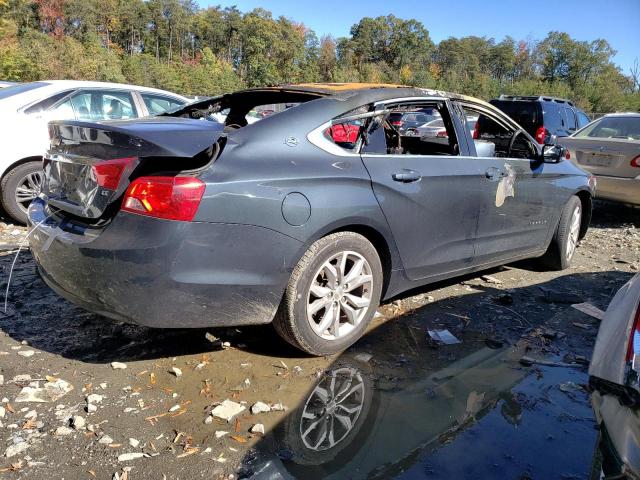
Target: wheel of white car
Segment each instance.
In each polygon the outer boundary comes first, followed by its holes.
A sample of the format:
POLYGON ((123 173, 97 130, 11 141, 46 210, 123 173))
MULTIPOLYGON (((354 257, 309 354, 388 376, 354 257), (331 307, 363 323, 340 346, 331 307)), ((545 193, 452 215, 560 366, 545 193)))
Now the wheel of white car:
POLYGON ((556 270, 562 270, 568 268, 575 253, 580 237, 580 233, 582 221, 582 203, 578 197, 574 196, 564 205, 556 231, 548 250, 542 258, 547 267, 556 270))
POLYGON ((383 276, 381 262, 375 247, 364 237, 352 232, 339 232, 315 241, 303 256, 292 273, 283 302, 274 321, 275 328, 282 337, 297 348, 314 355, 329 355, 343 350, 355 342, 363 333, 379 305, 383 276))
POLYGON ((40 190, 43 178, 42 162, 37 161, 33 161, 21 164, 11 170, 4 176, 0 185, 1 193, 2 206, 5 211, 11 218, 20 223, 26 224, 27 220, 27 210, 29 205, 36 197, 40 190))

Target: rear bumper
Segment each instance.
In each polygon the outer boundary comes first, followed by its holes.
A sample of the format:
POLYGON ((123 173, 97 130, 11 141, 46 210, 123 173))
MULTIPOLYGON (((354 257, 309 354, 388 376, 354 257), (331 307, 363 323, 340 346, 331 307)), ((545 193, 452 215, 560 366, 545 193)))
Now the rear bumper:
POLYGON ((628 178, 614 177, 598 175, 597 180, 596 198, 615 201, 635 205, 640 205, 640 176, 633 178, 628 178))
POLYGON ((29 209, 30 226, 37 225, 30 237, 30 246, 43 279, 58 294, 87 309, 111 318, 154 327, 170 328, 224 326, 267 323, 273 319, 301 245, 299 241, 269 229, 246 225, 177 222, 150 218, 121 212, 105 228, 95 229, 71 225, 52 218, 45 220, 44 203, 37 199, 29 209))
POLYGON ((627 478, 636 479, 640 478, 640 419, 637 412, 630 408, 620 405, 616 396, 592 392, 592 403, 597 421, 602 430, 601 441, 601 450, 603 457, 603 472, 608 476, 623 474, 627 475, 627 478))

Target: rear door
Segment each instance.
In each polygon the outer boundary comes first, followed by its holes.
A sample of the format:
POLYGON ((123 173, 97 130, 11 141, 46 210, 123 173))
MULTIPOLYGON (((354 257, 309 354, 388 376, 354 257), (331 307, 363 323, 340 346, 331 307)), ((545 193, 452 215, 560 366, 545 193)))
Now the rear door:
POLYGON ((448 101, 441 99, 429 101, 423 99, 388 102, 377 107, 381 109, 390 109, 392 113, 372 121, 367 126, 369 131, 368 142, 361 150, 361 157, 372 179, 372 187, 396 241, 404 267, 409 278, 414 281, 464 269, 473 264, 475 234, 483 179, 479 165, 469 157, 466 142, 459 144, 457 131, 464 128, 457 119, 449 114, 448 101), (442 116, 448 133, 446 137, 423 139, 419 137, 403 136, 393 124, 398 112, 416 110, 420 108, 436 108, 442 116))

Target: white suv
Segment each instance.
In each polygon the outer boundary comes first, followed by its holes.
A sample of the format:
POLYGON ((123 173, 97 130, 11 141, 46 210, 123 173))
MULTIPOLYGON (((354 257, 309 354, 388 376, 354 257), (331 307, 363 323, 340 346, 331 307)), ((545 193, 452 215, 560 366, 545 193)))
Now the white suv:
POLYGON ((155 115, 188 103, 189 99, 176 94, 156 89, 121 84, 81 81, 52 80, 21 84, 0 89, 0 201, 5 212, 16 221, 26 223, 26 209, 39 190, 42 177, 42 156, 48 147, 49 141, 47 123, 51 120, 120 120, 155 115))

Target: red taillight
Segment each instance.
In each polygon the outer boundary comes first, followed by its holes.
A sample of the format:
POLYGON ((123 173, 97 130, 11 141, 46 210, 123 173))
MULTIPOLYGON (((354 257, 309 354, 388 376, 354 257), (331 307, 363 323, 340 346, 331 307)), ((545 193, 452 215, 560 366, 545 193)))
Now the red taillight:
POLYGON ((540 144, 543 145, 545 144, 546 137, 548 133, 547 129, 543 126, 542 126, 537 129, 534 139, 540 144))
POLYGON ((436 137, 439 137, 444 138, 448 137, 447 131, 445 130, 441 130, 436 133, 436 137))
POLYGON ((403 122, 401 121, 394 121, 390 123, 394 126, 402 126, 403 122))
POLYGON ((640 155, 637 156, 631 160, 630 165, 630 166, 638 168, 640 168, 640 155))
POLYGON ((628 347, 626 357, 626 361, 629 362, 633 361, 635 356, 640 354, 640 303, 636 310, 634 321, 633 328, 630 335, 628 347))
POLYGON ((566 149, 565 159, 568 160, 572 159, 571 158, 571 154, 569 149, 566 149))
POLYGON ((480 128, 479 121, 476 121, 474 128, 473 135, 473 139, 479 139, 480 137, 480 128))
POLYGON ((116 190, 125 169, 133 163, 136 159, 136 157, 128 157, 119 159, 105 160, 101 161, 93 165, 92 168, 97 184, 104 188, 111 190, 116 190))
POLYGON ((195 215, 205 190, 205 184, 199 179, 192 177, 173 177, 159 176, 157 177, 142 177, 134 180, 128 188, 123 201, 122 211, 171 220, 191 221, 195 215))

